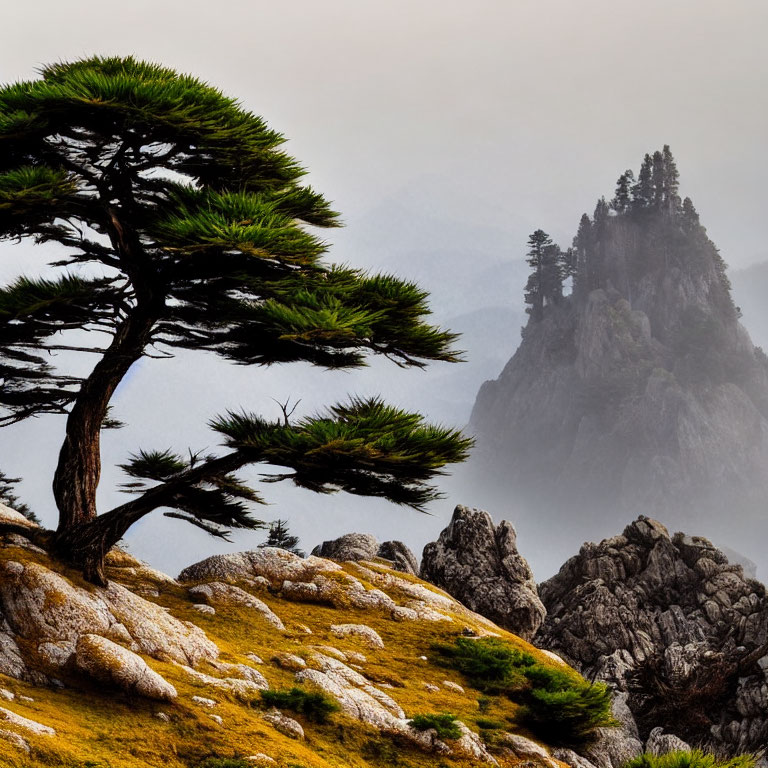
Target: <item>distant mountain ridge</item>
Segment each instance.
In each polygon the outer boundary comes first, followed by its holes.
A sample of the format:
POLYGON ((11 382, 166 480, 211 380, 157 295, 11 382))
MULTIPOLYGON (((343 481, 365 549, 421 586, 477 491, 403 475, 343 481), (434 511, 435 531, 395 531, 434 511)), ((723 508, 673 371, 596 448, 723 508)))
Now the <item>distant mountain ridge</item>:
POLYGON ((668 147, 645 158, 636 182, 630 170, 621 176, 611 204, 601 198, 592 219, 585 214, 571 248, 560 250, 540 229, 531 236, 529 258, 532 271, 526 291, 529 317, 520 346, 497 379, 483 384, 476 399, 469 426, 479 440, 474 463, 513 494, 540 501, 563 514, 647 513, 678 522, 738 506, 757 511, 768 487, 768 361, 739 321, 740 312, 733 302, 724 263, 700 222, 692 201, 678 197, 677 169, 668 147), (569 278, 574 285, 571 294, 562 295, 569 278))

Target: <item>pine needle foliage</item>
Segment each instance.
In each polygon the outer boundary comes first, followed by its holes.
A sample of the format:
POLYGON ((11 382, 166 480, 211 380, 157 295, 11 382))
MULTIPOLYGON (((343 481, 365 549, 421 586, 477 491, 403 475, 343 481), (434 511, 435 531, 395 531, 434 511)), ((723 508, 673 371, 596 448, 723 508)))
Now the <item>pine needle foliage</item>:
POLYGON ((82 564, 89 579, 103 581, 100 564, 106 551, 136 519, 159 507, 218 536, 231 527, 260 527, 247 505, 263 500, 233 473, 245 465, 262 462, 287 467, 294 484, 322 492, 340 490, 383 497, 419 509, 436 494, 429 481, 445 464, 464 459, 471 443, 455 431, 428 425, 420 418, 375 401, 353 401, 294 424, 272 423, 254 415, 229 413, 213 421, 231 453, 181 456, 172 451, 138 451, 124 466, 134 500, 99 516, 94 498, 100 475, 99 431, 110 424, 108 410, 115 390, 132 365, 145 356, 204 350, 239 365, 266 365, 301 361, 329 369, 363 367, 369 354, 381 354, 403 367, 420 367, 433 360, 458 361, 454 335, 429 323, 428 295, 411 282, 326 263, 327 244, 317 230, 340 225, 338 214, 321 194, 302 183, 304 169, 281 148, 285 138, 234 99, 194 77, 137 58, 93 57, 44 67, 39 78, 0 87, 0 242, 25 239, 57 245, 59 255, 42 278, 20 278, 0 290, 0 426, 43 414, 66 415, 66 434, 54 480, 54 494, 60 515, 56 542, 61 556, 82 564), (82 376, 56 366, 69 361, 68 351, 99 356, 90 374, 82 376), (82 338, 100 339, 102 346, 82 344, 82 338))

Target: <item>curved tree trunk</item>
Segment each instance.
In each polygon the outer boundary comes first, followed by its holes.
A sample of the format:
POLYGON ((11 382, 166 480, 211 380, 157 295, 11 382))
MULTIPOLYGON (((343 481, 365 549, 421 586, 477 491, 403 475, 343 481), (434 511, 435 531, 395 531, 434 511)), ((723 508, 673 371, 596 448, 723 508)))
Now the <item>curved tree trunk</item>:
POLYGON ((214 458, 182 473, 172 480, 150 489, 137 498, 105 513, 66 527, 60 525, 55 538, 55 547, 57 555, 64 560, 82 569, 85 579, 100 586, 106 586, 107 581, 104 569, 105 556, 134 523, 157 508, 171 504, 180 490, 211 477, 236 470, 248 461, 248 456, 239 450, 221 457, 214 458))
POLYGON ((96 517, 96 493, 101 471, 100 448, 100 433, 110 400, 120 382, 133 364, 139 359, 150 340, 153 319, 142 312, 134 311, 118 329, 109 348, 83 384, 67 420, 65 440, 61 448, 53 482, 54 497, 59 511, 59 533, 96 517))

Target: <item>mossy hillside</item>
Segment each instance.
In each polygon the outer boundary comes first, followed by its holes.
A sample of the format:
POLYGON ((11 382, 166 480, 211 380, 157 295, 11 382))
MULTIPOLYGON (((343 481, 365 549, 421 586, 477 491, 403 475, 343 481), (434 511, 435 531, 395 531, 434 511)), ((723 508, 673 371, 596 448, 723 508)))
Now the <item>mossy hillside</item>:
MULTIPOLYGON (((324 725, 286 709, 305 729, 306 741, 297 741, 282 734, 262 718, 266 708, 258 695, 248 702, 195 680, 176 664, 145 657, 146 662, 179 691, 175 702, 155 702, 128 696, 70 675, 62 689, 41 688, 0 675, 0 686, 35 701, 2 701, 0 705, 23 716, 57 729, 57 737, 22 734, 33 748, 29 756, 0 739, 0 764, 15 768, 159 768, 197 768, 207 757, 233 758, 262 753, 272 756, 282 767, 326 768, 400 765, 413 768, 468 765, 471 760, 425 753, 396 737, 386 736, 340 712, 332 713, 324 725), (192 702, 193 695, 214 699, 218 706, 209 710, 192 702), (168 722, 157 717, 160 712, 167 714, 168 722), (221 725, 211 715, 223 718, 221 725)), ((450 713, 478 733, 490 721, 507 730, 531 736, 516 719, 518 707, 502 697, 488 696, 469 686, 463 676, 440 665, 434 646, 453 641, 460 632, 492 633, 544 664, 557 665, 548 656, 451 601, 440 608, 452 621, 394 621, 387 611, 357 608, 341 599, 349 575, 361 581, 365 589, 382 588, 379 580, 393 573, 383 565, 365 566, 346 564, 332 578, 339 588, 338 606, 297 602, 242 584, 266 603, 283 620, 287 631, 279 632, 255 612, 242 606, 216 605, 216 615, 200 614, 185 586, 153 577, 150 571, 138 569, 130 556, 118 555, 111 559, 110 578, 167 609, 174 617, 196 623, 221 650, 220 661, 254 665, 248 654, 258 655, 265 663, 258 666, 274 691, 295 687, 295 673, 271 661, 280 654, 294 654, 313 664, 312 656, 320 645, 365 655, 359 671, 398 702, 407 715, 450 713), (364 624, 376 630, 384 642, 384 649, 371 649, 356 637, 338 638, 331 633, 331 624, 364 624), (464 692, 444 687, 445 680, 464 686, 464 692)), ((2 547, 0 559, 35 562, 54 569, 80 588, 95 591, 77 573, 52 562, 44 555, 15 547, 2 547)), ((384 591, 400 605, 414 598, 398 586, 409 583, 441 596, 442 592, 412 577, 396 574, 397 581, 384 591)), ((498 753, 499 764, 504 768, 516 764, 516 759, 498 753)), ((222 676, 212 665, 202 663, 198 670, 213 676, 222 676)))

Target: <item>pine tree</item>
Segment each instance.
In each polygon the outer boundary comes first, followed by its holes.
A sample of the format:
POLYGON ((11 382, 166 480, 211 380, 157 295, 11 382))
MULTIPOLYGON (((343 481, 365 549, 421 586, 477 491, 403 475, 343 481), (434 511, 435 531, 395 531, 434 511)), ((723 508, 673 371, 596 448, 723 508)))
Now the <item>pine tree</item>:
POLYGON ((653 153, 652 164, 651 182, 653 191, 652 196, 652 203, 654 207, 661 208, 664 201, 664 192, 667 185, 664 160, 662 153, 659 150, 653 153))
POLYGON ((669 213, 673 214, 679 211, 681 206, 678 190, 679 186, 679 175, 676 163, 670 149, 669 145, 664 145, 662 153, 664 168, 664 182, 663 191, 665 206, 669 213))
POLYGON ((598 200, 593 216, 593 227, 599 230, 604 226, 610 215, 610 208, 604 197, 602 197, 598 200))
POLYGON ((270 547, 282 549, 293 553, 301 557, 305 556, 304 552, 298 548, 299 538, 290 534, 286 520, 278 519, 270 524, 268 538, 261 544, 257 547, 264 548, 270 547))
POLYGON ((690 197, 686 197, 682 204, 682 220, 684 228, 691 230, 700 226, 700 222, 698 213, 693 204, 690 197))
POLYGON ((544 247, 542 255, 541 286, 541 293, 544 305, 557 304, 562 300, 563 294, 564 264, 564 258, 560 247, 555 244, 551 244, 544 247))
POLYGON ((647 207, 653 202, 653 187, 652 174, 653 160, 650 154, 646 154, 640 168, 637 182, 633 188, 633 193, 634 207, 640 209, 647 207))
POLYGON ((134 499, 100 515, 95 502, 101 469, 100 434, 113 394, 132 366, 152 350, 210 352, 233 364, 256 365, 303 361, 324 369, 362 367, 368 354, 382 354, 403 366, 423 366, 430 360, 456 361, 452 334, 428 324, 427 294, 411 283, 323 262, 326 245, 312 228, 339 226, 338 217, 323 196, 300 183, 305 170, 279 148, 285 139, 231 98, 191 76, 131 58, 95 58, 43 67, 41 78, 0 88, 0 240, 52 242, 61 250, 42 279, 23 277, 0 289, 0 422, 7 424, 42 414, 64 414, 67 424, 52 487, 60 518, 53 543, 59 556, 81 567, 88 580, 104 584, 103 557, 134 523, 157 508, 224 538, 230 529, 263 527, 249 507, 264 500, 235 474, 245 466, 261 463, 288 469, 272 478, 320 492, 339 491, 376 496, 420 509, 439 494, 428 482, 447 464, 465 459, 471 442, 456 431, 427 425, 419 415, 403 412, 376 399, 352 399, 321 414, 289 423, 232 411, 210 422, 226 448, 211 455, 140 449, 124 465, 134 499), (55 369, 57 351, 91 351, 98 361, 85 377, 55 369), (105 338, 104 346, 83 346, 82 339, 105 338))
POLYGON ((0 503, 4 504, 33 522, 40 523, 39 519, 31 509, 16 496, 15 491, 15 485, 21 481, 21 478, 9 478, 0 470, 0 503))
POLYGON ((529 236, 528 243, 529 249, 526 260, 532 271, 528 279, 525 290, 525 303, 529 305, 525 310, 536 321, 540 320, 543 314, 545 290, 547 286, 544 276, 546 256, 546 252, 553 244, 549 235, 539 228, 529 236))
POLYGON ((635 182, 633 170, 628 169, 621 175, 617 181, 615 196, 611 202, 610 207, 618 213, 623 213, 630 209, 632 201, 632 190, 635 182))
POLYGON ((576 236, 573 241, 573 248, 575 252, 574 293, 576 296, 580 296, 588 292, 592 288, 589 284, 589 258, 592 235, 591 229, 592 223, 588 215, 584 213, 580 220, 576 236))

